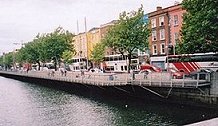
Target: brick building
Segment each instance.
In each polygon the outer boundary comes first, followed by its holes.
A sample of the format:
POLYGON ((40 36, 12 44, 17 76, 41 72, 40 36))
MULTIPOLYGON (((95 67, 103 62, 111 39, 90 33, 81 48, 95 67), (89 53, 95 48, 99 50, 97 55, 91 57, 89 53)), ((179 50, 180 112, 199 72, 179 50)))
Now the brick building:
POLYGON ((182 17, 185 12, 185 10, 183 10, 181 4, 177 4, 166 8, 158 7, 157 7, 156 11, 155 11, 148 13, 149 21, 150 23, 151 35, 149 38, 149 45, 151 60, 151 64, 158 66, 164 69, 166 68, 166 58, 168 54, 168 48, 170 45, 173 46, 173 51, 175 55, 175 46, 178 41, 181 37, 180 32, 182 25, 182 17))

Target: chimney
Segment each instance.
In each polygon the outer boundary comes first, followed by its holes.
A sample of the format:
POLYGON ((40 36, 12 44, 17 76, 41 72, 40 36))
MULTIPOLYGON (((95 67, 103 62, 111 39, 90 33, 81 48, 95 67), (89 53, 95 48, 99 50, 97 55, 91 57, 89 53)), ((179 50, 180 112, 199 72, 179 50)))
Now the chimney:
POLYGON ((161 6, 157 6, 156 10, 158 11, 162 9, 162 7, 161 6))

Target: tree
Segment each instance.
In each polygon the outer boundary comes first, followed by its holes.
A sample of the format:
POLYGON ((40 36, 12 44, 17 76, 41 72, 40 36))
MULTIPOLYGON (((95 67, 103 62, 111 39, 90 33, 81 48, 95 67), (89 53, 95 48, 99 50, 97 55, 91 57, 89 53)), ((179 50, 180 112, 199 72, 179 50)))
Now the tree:
MULTIPOLYGON (((74 35, 68 31, 65 31, 63 28, 59 27, 53 31, 55 32, 44 34, 38 34, 33 41, 29 42, 30 43, 25 44, 25 47, 21 48, 17 54, 18 60, 21 63, 27 62, 30 63, 38 63, 39 68, 40 70, 40 62, 44 63, 47 62, 51 62, 52 59, 54 61, 55 69, 56 70, 57 70, 56 66, 57 66, 58 61, 60 61, 62 57, 62 56, 67 55, 63 53, 66 52, 71 52, 73 55, 75 51, 73 45, 73 39, 74 35)), ((72 55, 69 56, 68 54, 68 60, 72 55)))
POLYGON ((103 61, 104 56, 105 46, 103 42, 99 42, 101 43, 97 43, 94 47, 93 51, 91 53, 91 60, 95 62, 94 63, 98 64, 99 66, 99 63, 103 61))
POLYGON ((41 47, 39 48, 43 51, 39 51, 41 52, 41 59, 47 60, 48 61, 54 60, 55 70, 57 70, 56 65, 57 67, 57 64, 61 59, 62 56, 65 51, 70 51, 75 52, 73 45, 73 39, 74 35, 60 27, 58 27, 53 33, 45 34, 47 35, 43 36, 43 43, 41 47))
POLYGON ((5 57, 4 56, 5 60, 4 58, 4 64, 6 68, 11 68, 9 67, 13 66, 13 64, 14 52, 10 52, 4 55, 5 57))
POLYGON ((216 0, 184 0, 182 3, 183 7, 187 12, 184 16, 182 30, 182 43, 179 44, 177 48, 180 53, 191 53, 210 52, 217 52, 218 50, 218 36, 217 38, 218 32, 218 8, 217 10, 218 1, 216 0))
POLYGON ((127 53, 129 63, 128 64, 128 73, 130 70, 130 66, 132 55, 134 50, 138 49, 143 50, 145 50, 146 47, 148 47, 148 38, 150 33, 148 29, 148 25, 144 23, 143 19, 144 13, 142 7, 137 10, 139 11, 132 11, 128 13, 125 12, 121 13, 118 21, 109 31, 104 40, 105 45, 114 49, 114 50, 118 50, 122 55, 125 53, 127 53))
POLYGON ((68 50, 67 50, 65 51, 64 51, 62 55, 62 59, 67 63, 72 63, 72 58, 75 54, 76 53, 68 50))
POLYGON ((23 63, 37 63, 39 67, 38 69, 40 70, 40 49, 42 42, 40 37, 39 34, 38 34, 33 41, 29 42, 26 45, 25 43, 25 47, 22 47, 18 52, 16 55, 17 59, 16 61, 22 64, 23 63))

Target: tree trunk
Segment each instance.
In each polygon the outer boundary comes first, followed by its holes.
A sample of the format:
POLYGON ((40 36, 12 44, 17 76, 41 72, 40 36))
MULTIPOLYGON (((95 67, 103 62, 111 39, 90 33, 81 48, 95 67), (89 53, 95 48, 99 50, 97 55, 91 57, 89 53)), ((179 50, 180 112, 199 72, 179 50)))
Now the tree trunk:
POLYGON ((130 73, 130 71, 131 67, 130 69, 131 63, 131 53, 127 55, 128 57, 128 73, 130 73))
POLYGON ((39 67, 38 66, 38 71, 40 71, 40 62, 37 62, 37 63, 39 67))
POLYGON ((55 60, 54 65, 55 71, 57 71, 57 60, 55 60))

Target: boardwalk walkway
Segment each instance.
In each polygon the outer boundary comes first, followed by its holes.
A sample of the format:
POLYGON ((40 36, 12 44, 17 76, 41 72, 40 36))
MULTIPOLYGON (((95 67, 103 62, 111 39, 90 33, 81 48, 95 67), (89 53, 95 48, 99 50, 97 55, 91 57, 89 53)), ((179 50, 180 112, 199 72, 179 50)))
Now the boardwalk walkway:
POLYGON ((217 126, 218 124, 218 118, 212 118, 214 119, 207 120, 200 122, 195 123, 187 125, 185 126, 217 126))
POLYGON ((200 80, 198 76, 197 79, 190 78, 176 79, 172 79, 169 73, 150 73, 146 76, 142 74, 136 74, 134 79, 127 73, 120 74, 110 73, 96 73, 86 72, 82 75, 81 72, 67 72, 66 77, 63 73, 63 76, 58 70, 54 73, 50 71, 29 71, 28 73, 24 72, 18 72, 0 71, 0 73, 22 76, 30 77, 47 79, 68 82, 85 84, 89 85, 104 86, 111 86, 132 85, 144 86, 155 87, 166 87, 187 88, 198 88, 198 87, 210 85, 210 77, 211 76, 207 75, 205 80, 200 80))

